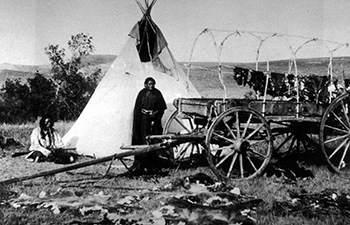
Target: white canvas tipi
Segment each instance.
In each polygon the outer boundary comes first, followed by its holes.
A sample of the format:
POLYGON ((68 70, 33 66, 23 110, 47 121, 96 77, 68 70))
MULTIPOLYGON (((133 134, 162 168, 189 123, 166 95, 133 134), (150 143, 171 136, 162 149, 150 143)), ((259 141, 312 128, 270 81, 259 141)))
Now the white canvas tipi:
POLYGON ((153 77, 156 81, 156 87, 162 92, 168 107, 168 113, 171 109, 173 100, 178 97, 201 97, 182 69, 176 61, 168 48, 167 43, 160 30, 152 20, 150 12, 156 1, 157 0, 153 0, 149 5, 147 0, 145 7, 138 2, 144 16, 134 27, 129 34, 129 39, 125 45, 121 52, 97 87, 90 100, 77 120, 69 131, 64 135, 63 139, 67 147, 75 147, 78 153, 98 157, 108 156, 120 152, 120 147, 124 145, 130 145, 132 137, 133 109, 137 94, 143 87, 144 80, 148 77, 153 77))

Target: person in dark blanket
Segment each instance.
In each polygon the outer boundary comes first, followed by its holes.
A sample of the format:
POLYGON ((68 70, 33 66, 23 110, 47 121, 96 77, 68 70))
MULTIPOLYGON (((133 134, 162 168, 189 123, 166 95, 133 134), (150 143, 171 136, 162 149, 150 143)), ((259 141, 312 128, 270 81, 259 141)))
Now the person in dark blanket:
MULTIPOLYGON (((133 121, 132 145, 152 144, 147 142, 146 136, 151 135, 158 135, 162 134, 163 130, 161 122, 163 114, 167 107, 165 101, 161 92, 157 89, 155 87, 156 82, 154 78, 150 77, 145 79, 144 88, 139 92, 135 103, 133 121)), ((154 163, 157 157, 156 153, 149 153, 141 155, 136 155, 134 159, 134 163, 130 170, 134 174, 141 174, 150 172, 154 167, 154 163)))

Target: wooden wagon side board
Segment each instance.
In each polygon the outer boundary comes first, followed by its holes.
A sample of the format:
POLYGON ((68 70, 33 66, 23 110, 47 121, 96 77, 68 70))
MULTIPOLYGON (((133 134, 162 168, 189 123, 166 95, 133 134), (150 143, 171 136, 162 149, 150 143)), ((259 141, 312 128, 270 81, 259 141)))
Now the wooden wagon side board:
POLYGON ((314 102, 302 102, 298 103, 294 101, 268 100, 264 102, 263 100, 239 99, 230 99, 208 98, 180 98, 175 100, 174 104, 180 113, 189 114, 205 117, 210 117, 212 107, 215 107, 217 113, 221 113, 226 110, 233 107, 240 106, 246 107, 257 111, 265 116, 280 116, 293 117, 291 116, 300 117, 322 117, 328 105, 315 104, 314 102), (299 103, 299 112, 296 111, 299 103))

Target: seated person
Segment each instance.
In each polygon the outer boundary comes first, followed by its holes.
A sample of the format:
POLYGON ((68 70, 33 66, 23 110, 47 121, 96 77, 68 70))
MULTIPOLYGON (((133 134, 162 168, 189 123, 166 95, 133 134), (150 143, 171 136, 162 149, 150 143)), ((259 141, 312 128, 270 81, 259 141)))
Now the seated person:
POLYGON ((48 115, 44 115, 39 122, 39 127, 34 128, 31 134, 31 144, 29 148, 30 152, 26 155, 25 159, 32 162, 56 161, 55 157, 65 157, 60 160, 65 161, 67 162, 65 163, 74 162, 74 157, 70 154, 65 154, 63 148, 62 150, 63 144, 61 137, 57 131, 53 127, 54 123, 52 117, 48 115))

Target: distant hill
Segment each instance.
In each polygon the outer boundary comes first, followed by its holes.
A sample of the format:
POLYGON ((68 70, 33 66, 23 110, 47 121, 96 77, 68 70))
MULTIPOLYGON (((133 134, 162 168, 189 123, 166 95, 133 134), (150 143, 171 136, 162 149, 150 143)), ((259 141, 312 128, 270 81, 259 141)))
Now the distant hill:
MULTIPOLYGON (((219 88, 218 92, 222 97, 222 90, 220 90, 221 85, 216 72, 210 72, 211 68, 213 70, 217 68, 218 64, 217 62, 193 62, 191 63, 199 68, 190 69, 190 78, 200 93, 202 93, 204 97, 213 97, 211 89, 219 88), (202 67, 208 70, 197 69, 202 67)), ((51 65, 35 65, 31 66, 25 65, 0 64, 0 87, 2 86, 7 78, 19 78, 24 81, 29 77, 32 77, 36 71, 38 71, 46 76, 49 76, 51 65)), ((327 75, 327 70, 329 62, 329 58, 310 58, 306 59, 297 59, 297 69, 299 75, 308 75, 312 74, 321 75, 327 75)), ((117 57, 116 55, 90 55, 82 59, 83 66, 88 67, 93 67, 97 66, 101 68, 103 74, 105 73, 117 57)), ((341 80, 343 77, 350 78, 350 57, 335 57, 333 60, 333 75, 341 80)), ((289 66, 289 60, 269 61, 269 68, 271 72, 287 73, 289 66)), ((225 63, 225 65, 233 66, 237 66, 249 69, 255 69, 255 63, 225 63)), ((229 88, 234 88, 236 94, 239 87, 235 87, 235 83, 232 78, 228 75, 224 78, 228 81, 229 88)), ((266 62, 261 62, 259 65, 259 70, 266 71, 266 62)), ((185 68, 186 61, 179 64, 185 68)), ((246 91, 242 89, 242 93, 246 91)), ((292 72, 294 73, 294 66, 292 72)))
MULTIPOLYGON (((9 71, 18 71, 34 73, 37 71, 44 74, 49 73, 51 68, 51 65, 47 64, 43 65, 21 65, 6 63, 2 63, 4 64, 0 64, 0 71, 6 70, 9 71)), ((105 65, 110 66, 117 56, 115 55, 89 55, 87 56, 82 58, 83 66, 92 66, 105 65)))
POLYGON ((0 83, 4 83, 6 80, 7 79, 22 79, 24 80, 30 77, 33 77, 35 73, 23 71, 12 70, 4 69, 0 71, 0 83))
POLYGON ((0 71, 6 70, 11 71, 18 71, 34 73, 37 71, 41 72, 42 73, 47 73, 50 69, 50 65, 21 65, 6 63, 2 63, 4 64, 0 64, 0 71))
MULTIPOLYGON (((6 63, 2 63, 4 64, 0 64, 0 89, 7 79, 20 79, 25 82, 27 78, 34 77, 35 72, 37 71, 45 76, 50 76, 51 65, 47 64, 48 65, 21 65, 6 63)), ((107 70, 116 58, 116 55, 90 55, 82 59, 83 65, 87 67, 98 66, 101 68, 103 73, 107 70)))
POLYGON ((115 55, 89 55, 85 57, 84 56, 82 60, 84 65, 96 66, 101 65, 109 65, 109 66, 113 63, 117 56, 115 55))
MULTIPOLYGON (((218 66, 218 62, 191 62, 190 79, 202 96, 211 98, 224 96, 224 88, 219 79, 217 70, 218 66)), ((310 58, 306 59, 297 59, 297 67, 298 75, 308 75, 313 74, 321 76, 327 75, 327 71, 329 62, 329 58, 310 58)), ((226 68, 223 74, 223 78, 226 90, 227 90, 227 97, 243 97, 245 93, 250 90, 246 85, 246 87, 238 86, 232 77, 233 71, 226 68)), ((333 59, 333 76, 339 80, 342 85, 343 77, 350 78, 350 57, 337 57, 333 59)), ((269 61, 269 72, 288 73, 289 65, 289 60, 269 61)), ((231 67, 235 66, 255 70, 256 68, 255 63, 236 63, 224 62, 221 64, 231 67)), ((261 71, 266 71, 266 62, 260 62, 258 69, 261 71)), ((291 73, 295 74, 294 66, 291 73)), ((182 67, 187 63, 181 63, 182 67)))
POLYGON ((24 82, 29 78, 34 77, 35 72, 37 71, 45 75, 45 76, 49 76, 50 66, 51 65, 18 65, 6 63, 2 63, 4 64, 0 64, 0 88, 1 88, 7 79, 19 79, 23 82, 24 82))
MULTIPOLYGON (((327 71, 329 63, 329 58, 313 58, 299 59, 296 61, 298 73, 300 75, 308 75, 312 74, 321 75, 327 75, 327 71)), ((333 74, 336 76, 342 76, 343 72, 350 77, 350 56, 346 57, 337 57, 333 58, 332 62, 333 70, 333 74)), ((284 73, 288 73, 289 65, 290 60, 279 60, 275 61, 269 61, 269 71, 272 72, 284 73)), ((222 62, 222 64, 241 67, 254 70, 257 68, 255 62, 249 63, 242 63, 222 62)), ((214 68, 218 66, 218 62, 194 62, 193 65, 196 65, 210 68, 214 68)), ((260 62, 258 66, 260 71, 266 71, 266 62, 260 62)), ((294 66, 292 68, 292 73, 295 73, 294 66)))

